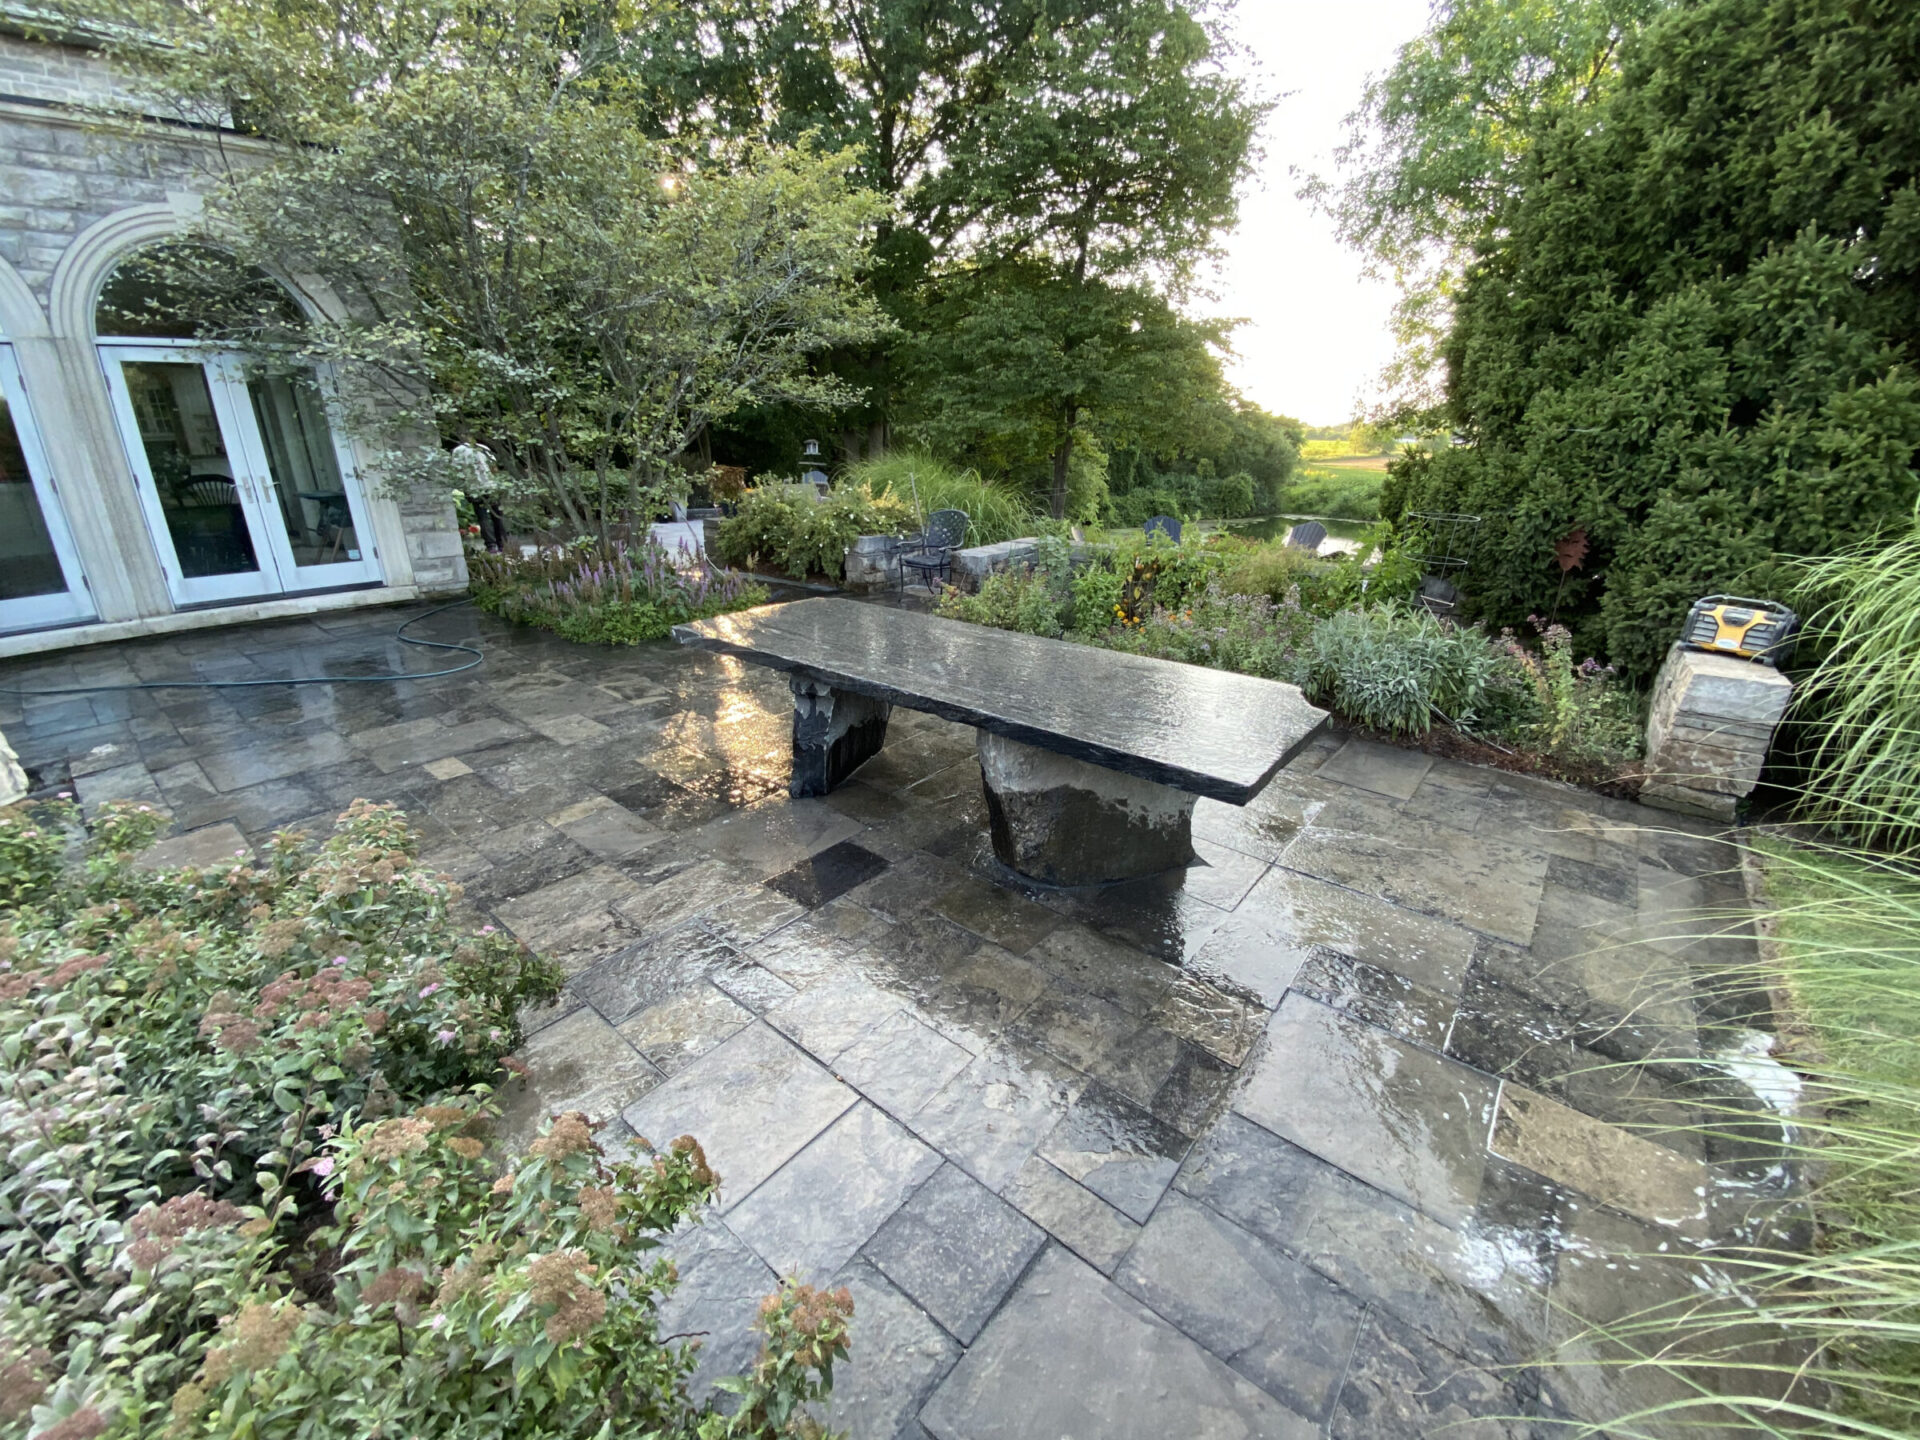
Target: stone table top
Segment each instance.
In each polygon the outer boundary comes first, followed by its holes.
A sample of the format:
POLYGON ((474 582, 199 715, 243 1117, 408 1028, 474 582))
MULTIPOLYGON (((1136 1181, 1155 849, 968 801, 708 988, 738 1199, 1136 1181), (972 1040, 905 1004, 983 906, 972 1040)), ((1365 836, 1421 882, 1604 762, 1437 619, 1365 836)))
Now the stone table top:
POLYGON ((1241 805, 1252 799, 1328 720, 1292 686, 1251 676, 1042 638, 836 597, 760 607, 673 628, 675 640, 810 678, 1213 799, 1241 805))

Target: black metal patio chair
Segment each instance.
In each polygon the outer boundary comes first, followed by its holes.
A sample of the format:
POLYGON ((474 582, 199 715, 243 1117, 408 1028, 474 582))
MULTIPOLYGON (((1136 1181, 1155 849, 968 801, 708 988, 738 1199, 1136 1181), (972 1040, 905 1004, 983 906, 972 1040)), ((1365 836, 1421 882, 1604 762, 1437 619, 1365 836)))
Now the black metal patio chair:
POLYGON ((910 569, 931 594, 934 589, 936 580, 950 578, 952 551, 964 543, 970 520, 966 512, 956 509, 943 509, 931 513, 922 532, 903 541, 896 553, 900 593, 905 591, 907 574, 910 569))

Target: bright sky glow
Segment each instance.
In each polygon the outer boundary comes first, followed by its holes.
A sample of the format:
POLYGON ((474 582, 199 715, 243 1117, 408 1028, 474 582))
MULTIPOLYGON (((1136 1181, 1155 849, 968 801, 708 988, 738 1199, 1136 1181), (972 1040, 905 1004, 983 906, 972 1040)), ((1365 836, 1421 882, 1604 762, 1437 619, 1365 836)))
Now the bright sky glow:
POLYGON ((1213 282, 1219 298, 1195 308, 1247 320, 1237 333, 1229 378, 1252 402, 1319 426, 1349 421, 1374 394, 1374 381, 1393 353, 1388 321, 1395 293, 1390 283, 1364 279, 1360 257, 1335 239, 1331 220, 1294 196, 1306 173, 1332 174, 1332 153, 1343 137, 1342 120, 1357 106, 1368 75, 1388 69, 1398 48, 1422 31, 1428 19, 1428 0, 1240 0, 1231 22, 1262 92, 1282 97, 1262 133, 1265 159, 1242 200, 1240 225, 1226 241, 1226 258, 1213 282))

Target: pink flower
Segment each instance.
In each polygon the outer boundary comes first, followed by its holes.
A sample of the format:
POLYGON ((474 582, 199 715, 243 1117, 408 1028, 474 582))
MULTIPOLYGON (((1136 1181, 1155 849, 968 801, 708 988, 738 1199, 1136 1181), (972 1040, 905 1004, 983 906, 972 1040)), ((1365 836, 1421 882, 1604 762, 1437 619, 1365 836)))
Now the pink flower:
POLYGON ((57 793, 57 798, 63 800, 68 800, 72 798, 74 792, 68 791, 62 791, 57 793))
POLYGON ((436 1042, 444 1046, 452 1043, 455 1038, 455 1032, 451 1029, 442 1029, 436 1033, 436 1042))
POLYGON ((323 1179, 331 1176, 335 1166, 335 1162, 333 1156, 324 1156, 315 1160, 311 1165, 312 1172, 323 1179))
POLYGON ((495 933, 495 927, 491 925, 487 925, 482 927, 479 933, 484 936, 495 933))
POLYGON ((343 955, 334 957, 332 964, 336 967, 345 967, 349 962, 348 957, 343 955))
POLYGON ((427 998, 441 988, 438 982, 434 982, 422 987, 418 993, 420 998, 427 998))

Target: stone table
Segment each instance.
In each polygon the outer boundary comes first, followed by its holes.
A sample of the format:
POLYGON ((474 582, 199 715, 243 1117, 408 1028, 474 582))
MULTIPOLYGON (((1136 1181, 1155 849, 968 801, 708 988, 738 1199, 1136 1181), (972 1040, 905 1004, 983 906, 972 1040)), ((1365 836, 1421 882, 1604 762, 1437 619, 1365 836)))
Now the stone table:
POLYGON ((1190 862, 1192 805, 1202 796, 1241 806, 1252 800, 1328 720, 1293 687, 1264 679, 978 626, 849 600, 825 598, 758 608, 674 628, 677 641, 786 671, 795 702, 792 795, 828 793, 883 746, 890 707, 896 704, 974 726, 994 844, 1001 861, 1020 873, 1054 884, 1084 884, 1148 874, 1190 862))

